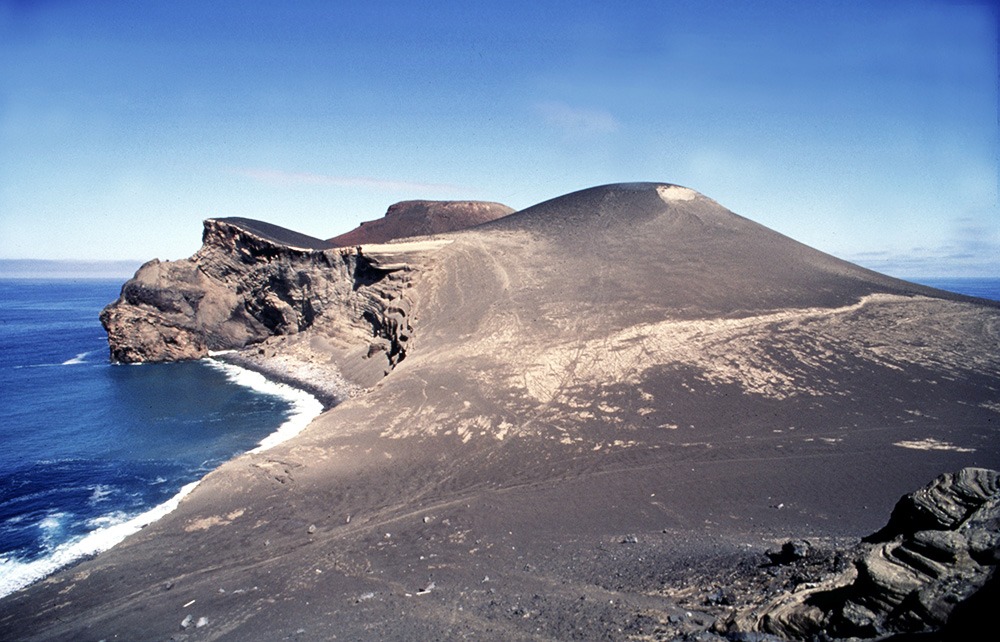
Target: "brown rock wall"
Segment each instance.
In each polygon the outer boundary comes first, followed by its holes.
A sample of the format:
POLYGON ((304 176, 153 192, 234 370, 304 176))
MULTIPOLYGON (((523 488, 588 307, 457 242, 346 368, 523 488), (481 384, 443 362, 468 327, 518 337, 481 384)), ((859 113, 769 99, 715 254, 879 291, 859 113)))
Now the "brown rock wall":
POLYGON ((385 362, 378 369, 386 372, 404 357, 411 330, 407 316, 409 305, 401 291, 410 267, 405 263, 382 269, 355 248, 326 249, 294 247, 281 242, 279 233, 262 234, 242 220, 206 220, 203 246, 192 258, 171 262, 150 261, 122 289, 121 296, 101 313, 101 320, 108 333, 111 359, 121 362, 170 361, 203 358, 211 351, 240 350, 275 337, 291 336, 306 332, 335 338, 342 346, 354 346, 364 359, 385 362))

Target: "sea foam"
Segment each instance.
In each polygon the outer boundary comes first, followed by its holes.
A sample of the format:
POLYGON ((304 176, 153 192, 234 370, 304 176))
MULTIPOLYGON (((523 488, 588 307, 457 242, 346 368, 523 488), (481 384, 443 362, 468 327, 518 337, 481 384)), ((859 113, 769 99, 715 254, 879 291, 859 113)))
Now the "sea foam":
POLYGON ((79 353, 74 357, 63 362, 59 365, 75 365, 84 363, 86 357, 92 352, 85 352, 79 353))
MULTIPOLYGON (((27 562, 12 558, 0 556, 0 598, 27 586, 79 560, 96 555, 109 549, 126 538, 174 510, 183 498, 198 486, 199 480, 184 486, 169 500, 133 517, 129 517, 120 512, 92 519, 90 523, 98 528, 87 534, 56 546, 49 554, 41 558, 27 562)), ((251 452, 260 452, 288 440, 303 430, 322 410, 322 404, 312 395, 289 385, 269 380, 259 373, 209 358, 204 360, 207 365, 223 372, 229 381, 260 393, 280 397, 291 404, 290 416, 275 431, 263 439, 251 452)), ((87 353, 82 353, 64 364, 80 363, 87 353)), ((92 499, 98 501, 102 498, 100 487, 95 487, 92 499)), ((54 527, 53 516, 49 516, 47 525, 54 527)))
POLYGON ((319 400, 309 393, 286 384, 270 380, 260 373, 210 358, 204 361, 209 365, 223 372, 231 382, 251 389, 257 392, 280 397, 291 404, 290 415, 276 431, 267 436, 250 452, 255 453, 260 452, 288 440, 300 432, 317 416, 322 412, 323 407, 319 400))
POLYGON ((0 557, 0 598, 5 596, 47 576, 63 567, 87 557, 103 552, 175 509, 183 497, 191 492, 200 482, 196 481, 183 486, 177 494, 167 501, 134 517, 99 528, 79 538, 58 545, 48 556, 28 562, 0 557))

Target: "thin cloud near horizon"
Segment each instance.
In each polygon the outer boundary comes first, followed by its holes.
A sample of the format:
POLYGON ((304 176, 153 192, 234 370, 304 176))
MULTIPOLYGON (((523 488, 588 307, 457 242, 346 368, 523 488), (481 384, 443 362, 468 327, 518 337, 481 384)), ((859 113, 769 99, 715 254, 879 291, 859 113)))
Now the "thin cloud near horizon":
POLYGON ((397 191, 418 191, 425 192, 440 191, 455 192, 461 190, 461 186, 450 184, 400 180, 361 176, 348 176, 324 174, 309 172, 292 172, 280 169, 260 168, 237 168, 230 172, 262 183, 284 186, 309 185, 347 187, 359 187, 371 189, 397 191))
POLYGON ((621 128, 621 124, 609 111, 602 109, 575 107, 563 102, 555 101, 545 101, 534 104, 535 109, 541 116, 546 123, 559 129, 565 134, 572 135, 607 134, 616 132, 621 128))
POLYGON ((1000 272, 1000 261, 993 257, 1000 256, 995 245, 993 251, 984 253, 973 251, 956 244, 947 243, 934 247, 914 248, 907 251, 897 251, 887 250, 847 253, 838 257, 848 261, 879 272, 900 278, 964 276, 974 278, 995 278, 1000 272))

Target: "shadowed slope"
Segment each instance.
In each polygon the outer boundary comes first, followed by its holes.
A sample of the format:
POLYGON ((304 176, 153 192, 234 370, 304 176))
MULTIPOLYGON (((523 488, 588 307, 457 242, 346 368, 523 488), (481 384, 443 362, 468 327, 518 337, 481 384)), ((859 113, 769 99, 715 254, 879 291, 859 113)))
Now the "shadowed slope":
MULTIPOLYGON (((730 569, 730 561, 773 544, 773 537, 858 536, 881 526, 897 498, 943 472, 968 466, 999 467, 1000 311, 876 274, 804 246, 733 214, 692 190, 664 184, 629 184, 583 190, 434 242, 362 247, 357 254, 408 278, 391 291, 380 280, 363 286, 391 301, 405 295, 406 357, 368 391, 328 411, 299 436, 268 451, 241 456, 212 473, 176 511, 106 554, 0 602, 0 634, 20 638, 168 638, 188 615, 209 623, 196 634, 209 639, 279 639, 300 635, 317 639, 619 639, 659 635, 668 640, 697 629, 689 613, 705 606, 700 593, 683 582, 692 567, 730 569)), ((342 359, 324 347, 324 320, 292 337, 269 338, 260 349, 280 352, 293 344, 314 362, 342 359)))
POLYGON ((229 218, 210 219, 224 223, 251 233, 277 245, 300 249, 315 250, 327 249, 333 246, 329 242, 262 221, 238 217, 227 217, 229 218))
POLYGON ((672 315, 727 314, 775 308, 843 305, 873 291, 941 296, 945 293, 882 275, 815 250, 727 210, 713 200, 685 187, 654 183, 632 183, 596 187, 547 201, 488 225, 484 229, 517 230, 550 241, 543 253, 567 262, 566 276, 581 276, 582 299, 592 293, 602 274, 618 274, 617 280, 605 284, 621 298, 668 311, 672 315))

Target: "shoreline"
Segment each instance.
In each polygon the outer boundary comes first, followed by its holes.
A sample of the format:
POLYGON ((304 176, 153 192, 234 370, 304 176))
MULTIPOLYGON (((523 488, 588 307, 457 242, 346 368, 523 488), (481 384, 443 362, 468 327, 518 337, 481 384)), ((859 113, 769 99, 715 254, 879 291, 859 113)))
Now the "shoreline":
POLYGON ((175 510, 182 500, 201 483, 203 477, 184 485, 170 498, 124 521, 96 529, 77 539, 65 542, 54 549, 46 556, 25 562, 13 562, 14 566, 4 577, 0 578, 0 600, 43 580, 58 572, 104 553, 134 534, 175 510))
POLYGON ((245 452, 234 454, 228 461, 243 454, 261 452, 290 439, 307 427, 314 419, 329 409, 317 396, 310 391, 286 381, 279 380, 255 369, 209 357, 202 360, 207 365, 223 372, 231 383, 246 387, 260 394, 279 396, 291 405, 289 416, 272 432, 263 437, 255 447, 245 452))
POLYGON ((295 359, 291 356, 281 355, 266 356, 256 351, 252 347, 239 351, 235 350, 210 353, 206 360, 231 365, 244 370, 257 373, 275 383, 282 384, 309 394, 321 403, 323 413, 362 392, 361 388, 346 381, 335 368, 318 366, 312 363, 295 359))
POLYGON ((58 545, 44 557, 22 562, 0 558, 0 562, 11 565, 0 578, 0 600, 77 564, 100 555, 175 510, 183 499, 187 496, 212 472, 225 463, 248 453, 259 453, 286 441, 298 434, 323 413, 341 400, 327 393, 315 394, 291 375, 281 376, 268 374, 258 369, 219 359, 217 355, 199 360, 209 367, 220 370, 232 384, 248 388, 259 394, 279 396, 290 404, 290 415, 271 432, 266 435, 250 450, 237 452, 195 480, 183 485, 168 499, 122 521, 98 528, 78 538, 58 545))

